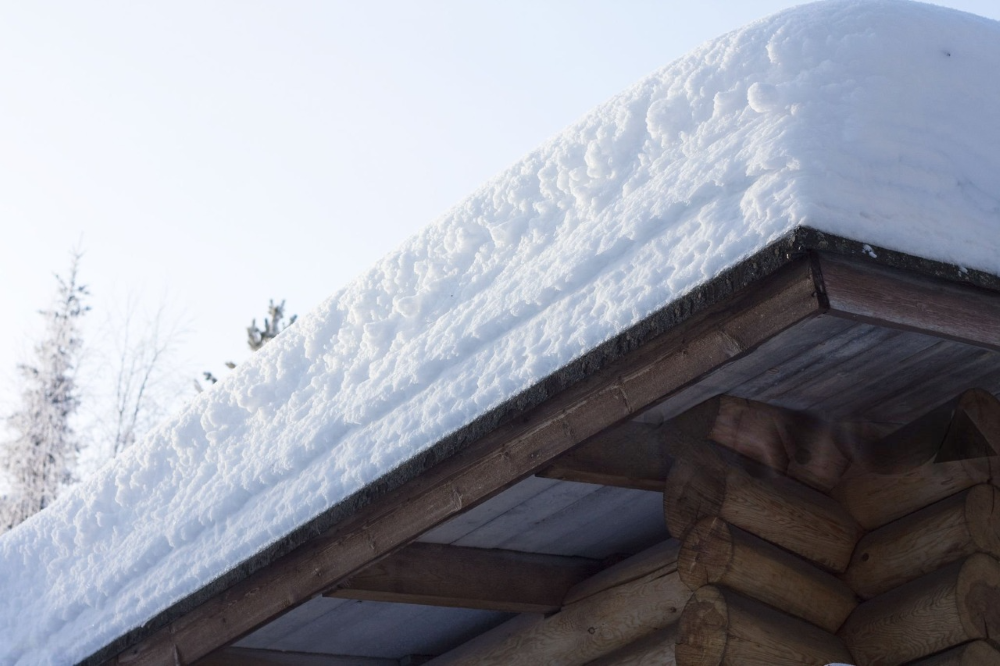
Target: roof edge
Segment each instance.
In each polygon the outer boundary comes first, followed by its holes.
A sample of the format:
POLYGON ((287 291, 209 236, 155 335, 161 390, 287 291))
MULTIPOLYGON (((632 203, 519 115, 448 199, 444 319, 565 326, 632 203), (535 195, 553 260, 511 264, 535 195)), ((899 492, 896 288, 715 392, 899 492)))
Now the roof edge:
POLYGON ((903 253, 841 237, 808 227, 799 227, 656 311, 642 320, 435 443, 425 450, 339 502, 310 521, 281 538, 143 624, 128 631, 80 662, 84 666, 101 664, 139 643, 176 619, 316 537, 445 460, 450 458, 528 410, 538 406, 663 334, 811 253, 820 252, 857 258, 887 267, 1000 292, 1000 276, 903 253))

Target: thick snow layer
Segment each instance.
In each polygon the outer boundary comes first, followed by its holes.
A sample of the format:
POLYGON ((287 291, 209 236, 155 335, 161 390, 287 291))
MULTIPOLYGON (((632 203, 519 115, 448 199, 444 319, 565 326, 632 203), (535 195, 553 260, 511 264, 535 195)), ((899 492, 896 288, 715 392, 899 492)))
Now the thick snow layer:
POLYGON ((63 663, 86 657, 456 429, 799 225, 971 268, 1000 274, 1000 43, 1000 24, 951 10, 901 1, 863 0, 819 3, 782 13, 711 42, 624 92, 502 174, 363 275, 86 483, 0 540, 0 664, 63 663))

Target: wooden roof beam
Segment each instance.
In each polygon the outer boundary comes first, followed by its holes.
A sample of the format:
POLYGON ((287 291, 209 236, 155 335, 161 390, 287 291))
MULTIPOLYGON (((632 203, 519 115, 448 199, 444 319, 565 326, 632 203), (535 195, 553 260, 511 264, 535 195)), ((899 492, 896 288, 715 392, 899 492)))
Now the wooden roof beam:
POLYGON ((623 421, 729 362, 736 360, 784 330, 824 310, 818 301, 814 267, 806 260, 792 264, 726 302, 710 307, 514 419, 386 494, 379 495, 335 527, 164 624, 114 657, 116 664, 173 666, 177 661, 190 662, 228 644, 407 544, 423 533, 541 469, 553 459, 616 422, 623 421))
POLYGON ((958 284, 841 256, 822 254, 818 263, 825 297, 829 304, 830 314, 877 325, 914 331, 1000 351, 1000 294, 968 285, 958 284))
MULTIPOLYGON (((566 604, 560 611, 548 616, 522 615, 480 635, 429 662, 428 666, 526 664, 586 664, 654 634, 660 639, 670 641, 672 636, 663 636, 662 631, 677 621, 692 592, 680 579, 677 569, 678 544, 676 540, 668 540, 619 563, 583 582, 567 594, 566 604)), ((660 653, 671 651, 672 643, 658 646, 660 653)))
POLYGON ((218 651, 197 661, 194 666, 399 666, 399 660, 354 656, 247 648, 230 647, 218 651))
POLYGON ((663 432, 657 425, 638 422, 625 422, 600 433, 580 446, 555 459, 552 464, 538 472, 537 476, 562 480, 651 491, 661 492, 673 459, 667 452, 663 432))
POLYGON ((559 610, 568 591, 575 585, 595 574, 601 567, 600 562, 592 559, 490 549, 471 548, 425 543, 414 543, 341 582, 324 596, 350 599, 467 608, 520 613, 524 612, 547 613, 559 610))

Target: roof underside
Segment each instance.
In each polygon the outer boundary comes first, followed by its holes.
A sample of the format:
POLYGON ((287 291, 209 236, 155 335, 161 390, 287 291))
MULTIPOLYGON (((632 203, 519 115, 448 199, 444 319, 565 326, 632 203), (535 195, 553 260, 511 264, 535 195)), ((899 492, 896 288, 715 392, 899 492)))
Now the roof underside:
MULTIPOLYGON (((637 422, 654 423, 666 420, 715 395, 726 394, 811 413, 833 421, 857 421, 894 426, 906 424, 967 389, 977 387, 1000 396, 1000 351, 923 333, 821 314, 787 329, 742 358, 714 372, 636 417, 637 422)), ((636 553, 669 537, 663 518, 661 493, 547 479, 532 476, 476 507, 419 536, 423 542, 597 558, 636 553)), ((235 644, 240 647, 402 660, 411 655, 438 655, 511 618, 510 614, 451 608, 450 615, 437 608, 369 601, 351 601, 318 597, 235 644), (424 623, 434 621, 433 631, 424 623)))
MULTIPOLYGON (((671 418, 718 394, 727 394, 812 413, 836 421, 855 420, 875 424, 886 431, 912 420, 966 388, 979 387, 1000 395, 1000 307, 995 278, 880 250, 876 260, 862 245, 803 230, 787 246, 759 254, 666 316, 685 315, 670 326, 644 321, 647 333, 615 348, 622 352, 579 361, 589 372, 567 367, 560 381, 567 388, 589 377, 616 377, 616 369, 652 347, 670 330, 689 353, 698 336, 678 331, 704 329, 708 312, 720 317, 708 330, 722 330, 735 347, 705 368, 693 381, 665 382, 678 388, 660 394, 630 417, 634 422, 657 423, 671 418), (819 301, 813 311, 748 346, 739 308, 732 302, 750 299, 802 270, 819 301), (811 254, 805 243, 854 254, 811 254), (887 268, 884 264, 908 267, 909 271, 887 268), (927 275, 948 275, 948 281, 927 275)), ((413 536, 420 542, 580 557, 613 562, 668 537, 662 516, 662 495, 656 491, 612 487, 529 476, 497 488, 486 501, 452 513, 446 521, 413 536)), ((369 658, 396 660, 439 654, 510 618, 510 613, 456 608, 445 609, 402 603, 333 599, 320 596, 260 627, 236 643, 237 647, 334 655, 362 665, 369 658), (433 632, 422 627, 433 618, 433 632)), ((506 414, 501 421, 542 409, 570 388, 555 391, 551 377, 536 407, 528 400, 506 414)), ((384 495, 368 495, 366 502, 390 501, 393 494, 387 487, 384 495)), ((620 417, 608 415, 599 429, 619 427, 620 417)))

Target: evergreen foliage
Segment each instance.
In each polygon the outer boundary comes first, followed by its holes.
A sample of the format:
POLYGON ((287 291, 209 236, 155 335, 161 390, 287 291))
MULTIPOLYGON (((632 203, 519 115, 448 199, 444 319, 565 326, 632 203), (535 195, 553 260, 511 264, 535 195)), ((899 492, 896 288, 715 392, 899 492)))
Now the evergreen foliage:
POLYGON ((89 309, 83 302, 88 293, 86 286, 78 284, 79 253, 74 253, 67 280, 56 276, 59 285, 53 309, 41 311, 46 320, 45 338, 35 347, 35 363, 18 366, 24 381, 20 409, 7 419, 15 436, 0 449, 0 465, 6 469, 11 492, 0 504, 0 531, 5 531, 52 503, 63 486, 70 481, 79 445, 69 421, 80 405, 75 376, 81 345, 78 322, 89 309))
POLYGON ((281 324, 284 317, 285 300, 281 301, 280 305, 275 305, 274 301, 270 299, 268 311, 270 318, 264 318, 264 329, 259 329, 256 323, 256 319, 252 320, 251 326, 247 328, 248 338, 248 345, 252 351, 257 351, 281 332, 296 321, 298 315, 293 315, 286 324, 281 324))

